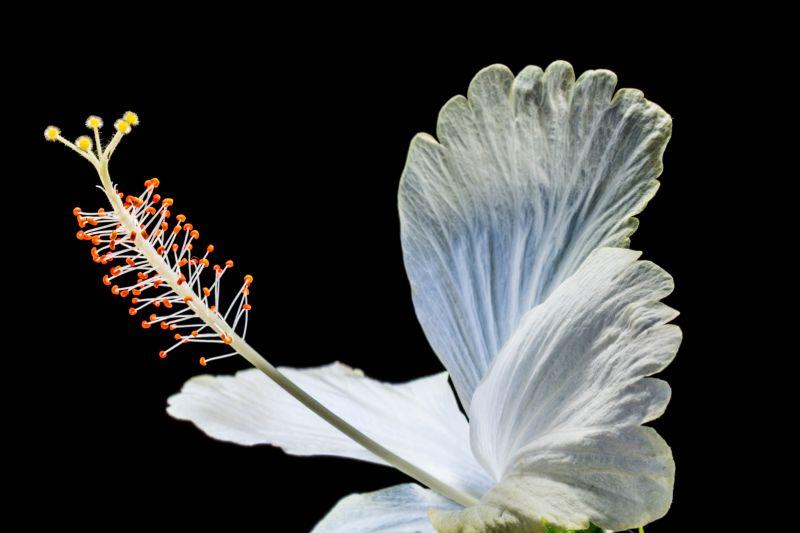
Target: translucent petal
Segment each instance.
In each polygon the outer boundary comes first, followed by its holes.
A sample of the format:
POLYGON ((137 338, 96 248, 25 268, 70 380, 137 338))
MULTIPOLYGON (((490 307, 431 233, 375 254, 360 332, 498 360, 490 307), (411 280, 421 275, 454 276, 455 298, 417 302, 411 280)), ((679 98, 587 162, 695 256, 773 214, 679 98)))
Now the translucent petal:
POLYGON ((434 529, 428 517, 428 509, 451 510, 461 508, 458 505, 416 484, 404 484, 365 494, 353 494, 342 499, 334 507, 312 531, 312 533, 433 533, 434 529))
POLYGON ((399 198, 403 250, 417 315, 432 346, 451 375, 463 404, 468 407, 474 390, 494 357, 516 328, 523 314, 546 298, 554 288, 575 271, 592 250, 600 246, 626 246, 638 222, 632 217, 642 210, 657 189, 663 152, 671 132, 671 117, 636 90, 623 89, 614 94, 616 75, 606 70, 587 71, 576 82, 570 64, 556 61, 545 70, 529 66, 515 78, 505 66, 495 65, 480 71, 469 86, 468 97, 456 96, 441 109, 437 127, 438 140, 421 133, 412 140, 400 187, 399 198))
MULTIPOLYGON (((492 482, 474 459, 469 446, 469 431, 466 419, 459 410, 445 372, 401 384, 383 383, 366 377, 360 372, 340 363, 306 369, 280 368, 286 376, 339 416, 393 452, 450 485, 479 497, 492 482)), ((384 464, 381 460, 341 433, 281 389, 259 371, 252 369, 239 372, 234 376, 199 376, 187 381, 181 392, 169 398, 168 412, 174 417, 191 421, 211 437, 244 445, 273 444, 294 455, 335 455, 384 464)))
MULTIPOLYGON (((648 376, 663 369, 673 359, 681 340, 680 329, 667 323, 678 313, 658 301, 672 291, 672 278, 653 263, 637 260, 640 253, 623 249, 602 248, 593 252, 581 268, 556 289, 545 302, 527 313, 475 392, 470 412, 472 446, 477 458, 498 482, 482 499, 482 504, 501 516, 504 512, 525 524, 544 520, 569 529, 584 529, 590 522, 607 529, 618 530, 644 525, 664 515, 671 504, 674 468, 670 449, 654 430, 640 425, 661 415, 669 400, 670 390, 665 382, 648 376)), ((457 513, 448 520, 469 519, 467 513, 457 513)))

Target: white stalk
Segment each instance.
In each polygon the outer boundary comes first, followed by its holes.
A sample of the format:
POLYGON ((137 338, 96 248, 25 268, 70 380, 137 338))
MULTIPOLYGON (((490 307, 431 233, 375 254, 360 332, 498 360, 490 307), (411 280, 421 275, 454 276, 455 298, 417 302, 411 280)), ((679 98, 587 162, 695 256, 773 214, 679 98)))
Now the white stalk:
MULTIPOLYGON (((232 339, 231 347, 240 355, 304 405, 338 430, 389 464, 438 493, 464 506, 470 506, 480 503, 477 499, 445 483, 423 470, 395 454, 361 432, 321 404, 279 371, 239 336, 234 331, 227 323, 210 310, 200 297, 190 288, 189 283, 178 283, 179 276, 167 263, 148 240, 142 237, 139 224, 123 205, 115 190, 109 174, 109 158, 123 135, 118 132, 102 154, 100 161, 93 162, 98 172, 104 191, 121 223, 127 232, 136 234, 134 243, 150 265, 175 293, 188 300, 188 304, 197 316, 214 331, 232 339)), ((88 159, 85 153, 75 150, 88 159)))

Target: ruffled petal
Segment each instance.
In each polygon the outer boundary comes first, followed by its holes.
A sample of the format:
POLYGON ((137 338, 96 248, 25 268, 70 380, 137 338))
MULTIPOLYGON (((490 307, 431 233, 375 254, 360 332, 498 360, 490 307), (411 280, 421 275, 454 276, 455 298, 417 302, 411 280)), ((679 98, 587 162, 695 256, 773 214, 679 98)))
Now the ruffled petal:
MULTIPOLYGON (((469 431, 466 419, 459 410, 445 372, 401 384, 383 383, 366 377, 360 372, 340 363, 306 369, 280 368, 285 375, 336 414, 393 452, 445 482, 470 494, 480 496, 492 482, 473 457, 469 445, 469 431)), ((181 392, 169 398, 168 413, 176 418, 191 421, 211 437, 244 445, 269 444, 278 446, 293 455, 333 455, 386 464, 381 460, 341 433, 284 391, 259 371, 253 369, 241 371, 233 376, 198 376, 187 381, 181 392)))
POLYGON ((670 506, 675 465, 669 447, 653 429, 646 427, 591 429, 559 432, 542 439, 521 450, 509 474, 482 498, 481 504, 461 510, 435 510, 429 513, 436 530, 441 533, 460 533, 466 531, 517 533, 545 533, 544 523, 555 524, 564 529, 581 530, 589 528, 589 521, 602 527, 608 532, 629 530, 648 523, 664 515, 670 506))
POLYGON ((369 493, 349 495, 338 502, 334 507, 312 531, 312 533, 432 533, 435 532, 428 516, 429 509, 446 510, 460 509, 459 505, 415 484, 404 484, 369 493))
POLYGON ((542 301, 565 279, 574 273, 591 251, 600 246, 626 246, 637 224, 635 217, 657 190, 663 152, 671 132, 671 117, 636 90, 623 89, 614 94, 616 76, 607 70, 587 71, 576 82, 571 65, 559 60, 545 70, 528 66, 515 78, 505 66, 495 65, 480 71, 469 86, 468 97, 456 96, 441 109, 437 127, 438 140, 421 133, 412 140, 399 192, 403 252, 417 315, 430 343, 450 373, 463 405, 469 406, 473 392, 494 357, 515 330, 523 314, 542 301))
POLYGON ((498 482, 482 499, 483 505, 526 524, 543 520, 570 529, 584 529, 591 522, 606 529, 621 530, 644 525, 664 515, 671 503, 675 467, 669 448, 654 430, 640 425, 661 415, 670 399, 670 389, 664 381, 647 377, 665 368, 675 355, 681 340, 680 328, 666 324, 678 313, 658 301, 673 291, 672 277, 652 263, 637 260, 640 253, 623 249, 601 248, 592 253, 578 271, 524 317, 516 331, 506 344, 475 393, 470 413, 472 446, 477 458, 498 482))

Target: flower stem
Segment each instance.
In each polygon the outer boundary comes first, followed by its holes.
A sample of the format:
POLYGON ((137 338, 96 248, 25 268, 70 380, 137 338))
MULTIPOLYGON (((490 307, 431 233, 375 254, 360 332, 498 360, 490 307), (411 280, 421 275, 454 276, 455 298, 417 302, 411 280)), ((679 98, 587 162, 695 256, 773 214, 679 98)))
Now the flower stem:
POLYGON ((203 302, 186 283, 178 284, 179 276, 166 262, 147 239, 142 237, 138 222, 124 207, 114 188, 108 169, 108 158, 122 135, 117 134, 96 167, 105 193, 124 228, 130 233, 135 233, 134 245, 139 249, 150 265, 175 293, 187 299, 187 303, 198 317, 217 333, 226 335, 232 339, 231 347, 256 368, 261 371, 292 396, 335 428, 377 456, 404 473, 438 493, 461 505, 470 506, 479 503, 476 498, 443 482, 432 475, 395 454, 364 434, 328 409, 293 382, 272 365, 238 335, 233 330, 225 321, 217 319, 215 315, 203 302))

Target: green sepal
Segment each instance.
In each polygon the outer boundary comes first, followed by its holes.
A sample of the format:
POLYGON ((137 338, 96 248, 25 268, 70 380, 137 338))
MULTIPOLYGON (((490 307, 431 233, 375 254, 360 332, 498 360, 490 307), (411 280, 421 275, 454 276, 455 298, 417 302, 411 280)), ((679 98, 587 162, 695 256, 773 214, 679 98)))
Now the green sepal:
POLYGON ((566 530, 555 527, 550 525, 544 522, 543 524, 547 533, 603 533, 602 529, 596 526, 592 525, 587 529, 581 530, 566 530))

